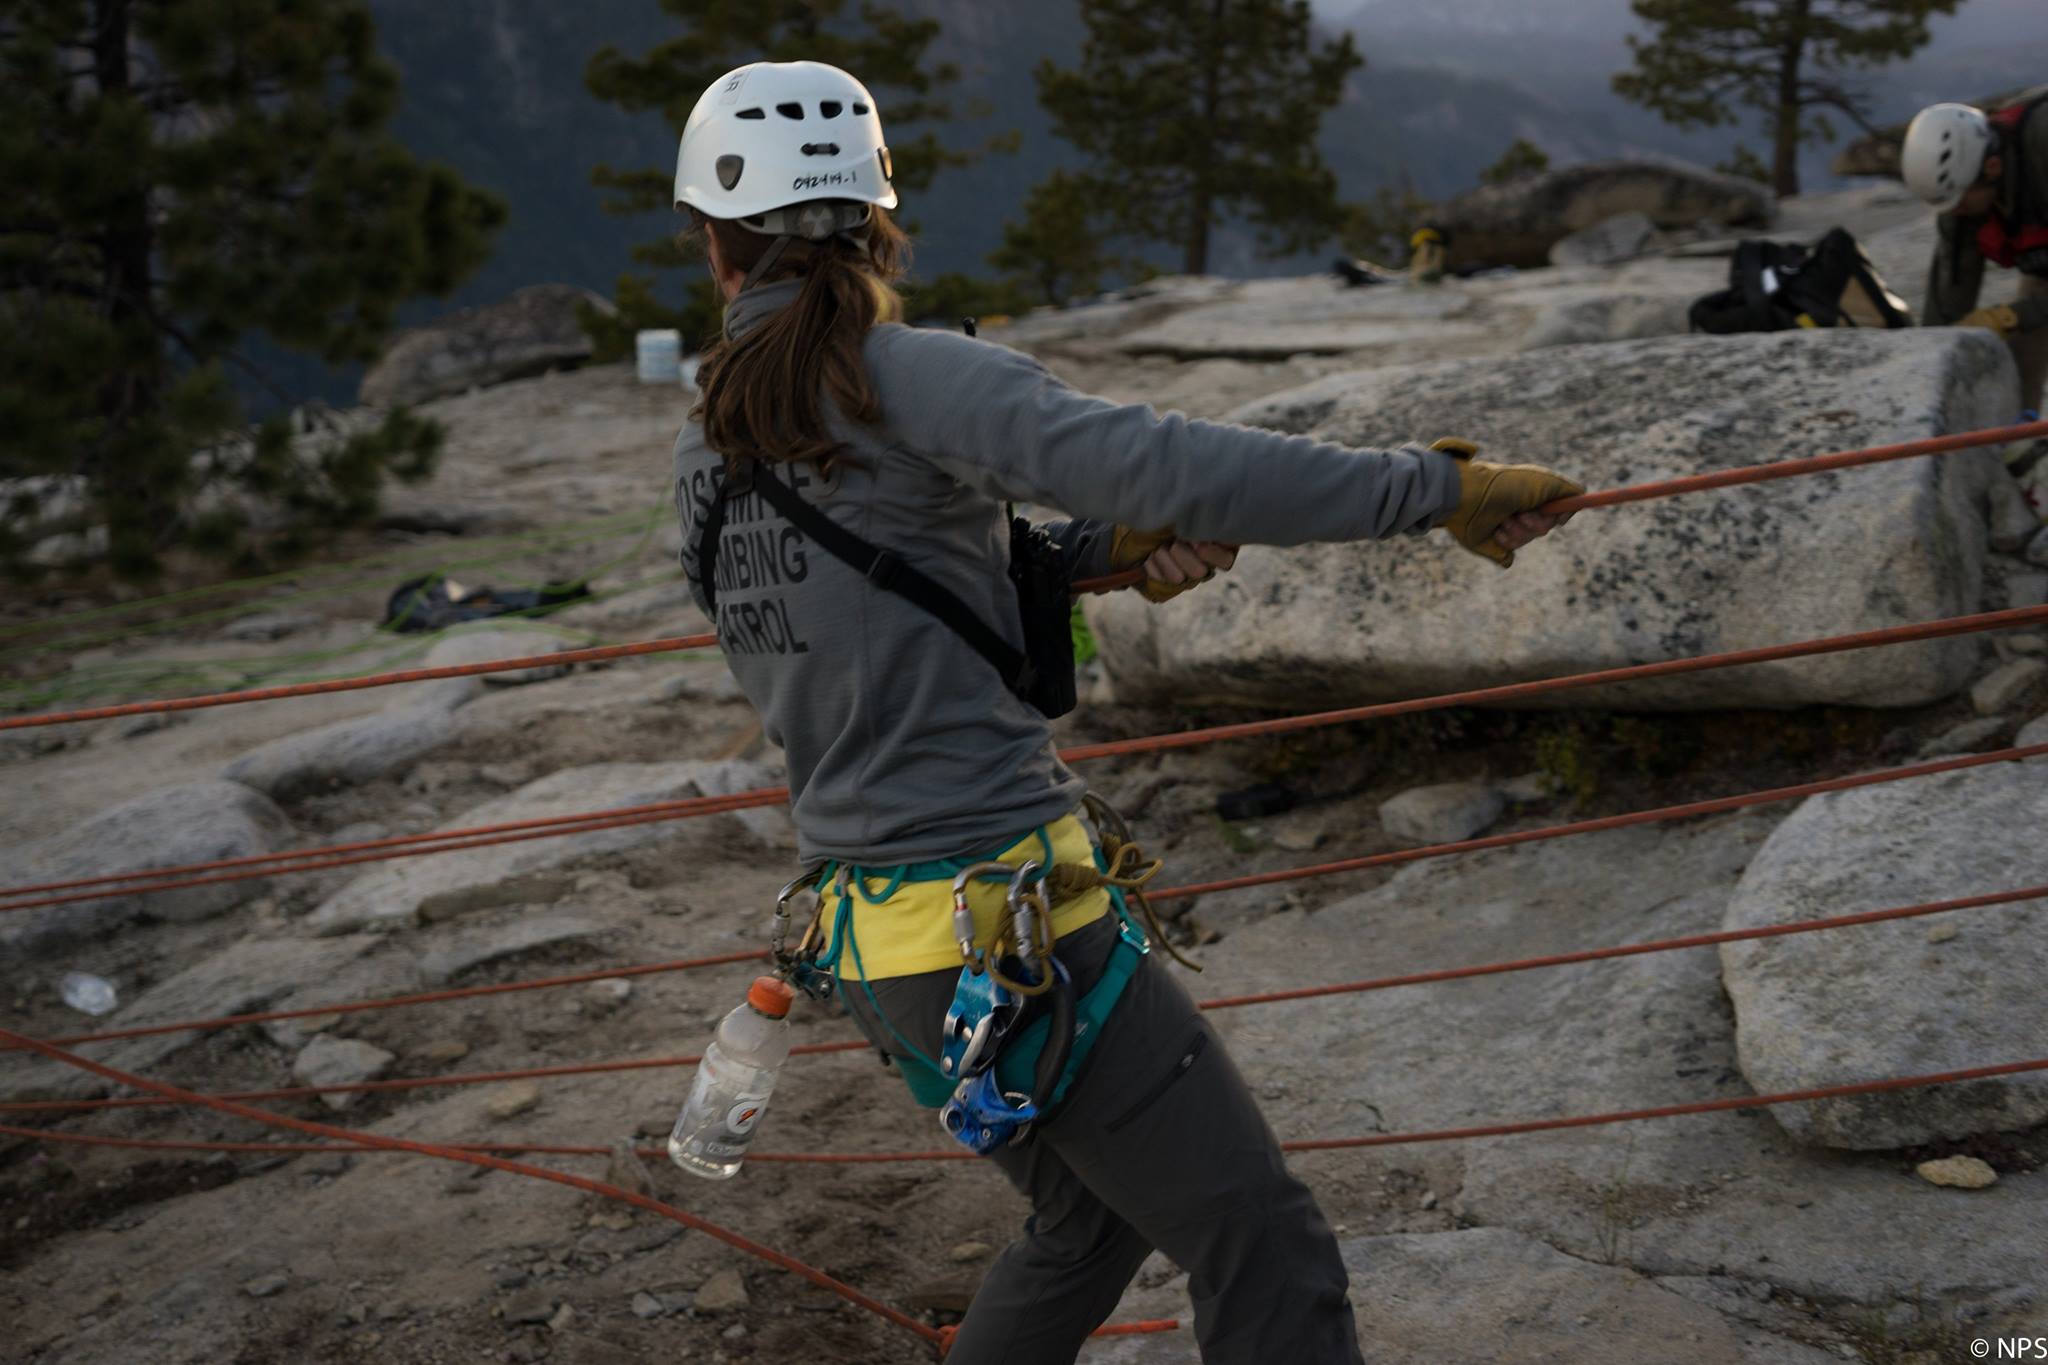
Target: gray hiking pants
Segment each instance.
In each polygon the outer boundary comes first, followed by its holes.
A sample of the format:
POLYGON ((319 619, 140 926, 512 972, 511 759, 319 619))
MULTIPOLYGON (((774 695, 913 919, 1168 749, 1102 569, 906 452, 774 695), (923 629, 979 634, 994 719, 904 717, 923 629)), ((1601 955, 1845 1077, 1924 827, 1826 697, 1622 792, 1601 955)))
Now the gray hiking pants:
MULTIPOLYGON (((1345 1266, 1311 1193, 1287 1171, 1278 1144, 1216 1032, 1155 955, 1135 973, 1061 1109, 1020 1148, 1006 1148, 992 1158, 1032 1204, 1022 1235, 999 1255, 974 1299, 948 1358, 949 1365, 1072 1365, 1087 1335, 1106 1320, 1143 1260, 1155 1247, 1188 1272, 1197 1339, 1205 1365, 1361 1365, 1345 1266)), ((958 972, 945 971, 874 982, 876 1002, 908 1040, 934 1057, 958 972)), ((1092 987, 1115 940, 1115 919, 1108 916, 1061 939, 1057 950, 1082 994, 1092 987)), ((861 990, 845 992, 861 1026, 893 1055, 902 1049, 871 1021, 861 990)))

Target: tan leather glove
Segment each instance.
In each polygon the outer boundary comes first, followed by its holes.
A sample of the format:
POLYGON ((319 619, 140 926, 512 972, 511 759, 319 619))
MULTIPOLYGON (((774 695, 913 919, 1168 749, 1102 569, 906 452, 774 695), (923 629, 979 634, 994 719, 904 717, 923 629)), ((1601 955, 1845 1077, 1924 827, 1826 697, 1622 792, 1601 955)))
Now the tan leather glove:
POLYGON ((1460 505, 1442 525, 1464 548, 1491 560, 1504 569, 1513 563, 1514 555, 1493 540, 1494 533, 1512 515, 1537 509, 1549 502, 1585 492, 1583 486, 1548 469, 1532 465, 1502 465, 1476 460, 1477 444, 1459 439, 1445 438, 1433 442, 1430 448, 1455 456, 1460 480, 1460 505))
POLYGON ((2020 330, 2020 320, 2016 309, 2009 305, 1999 305, 1976 309, 1959 319, 1954 325, 1964 327, 1981 327, 1992 331, 2002 338, 2009 338, 2020 330))
MULTIPOLYGON (((1157 550, 1178 538, 1170 528, 1163 531, 1143 531, 1119 524, 1113 528, 1110 553, 1110 565, 1113 572, 1138 568, 1157 550)), ((1137 585, 1137 589, 1149 602, 1160 603, 1194 587, 1202 580, 1190 580, 1175 584, 1147 576, 1137 585)))

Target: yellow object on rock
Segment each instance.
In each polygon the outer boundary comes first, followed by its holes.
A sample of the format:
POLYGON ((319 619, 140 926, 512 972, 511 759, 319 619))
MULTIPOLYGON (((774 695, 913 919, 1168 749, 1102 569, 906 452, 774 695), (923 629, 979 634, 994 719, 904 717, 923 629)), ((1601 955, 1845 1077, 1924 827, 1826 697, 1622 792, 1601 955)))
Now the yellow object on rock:
POLYGON ((1996 305, 1977 309, 1960 318, 1955 325, 1966 327, 1981 327, 1992 331, 2001 337, 2010 337, 2020 330, 2020 321, 2016 309, 2009 305, 1996 305))

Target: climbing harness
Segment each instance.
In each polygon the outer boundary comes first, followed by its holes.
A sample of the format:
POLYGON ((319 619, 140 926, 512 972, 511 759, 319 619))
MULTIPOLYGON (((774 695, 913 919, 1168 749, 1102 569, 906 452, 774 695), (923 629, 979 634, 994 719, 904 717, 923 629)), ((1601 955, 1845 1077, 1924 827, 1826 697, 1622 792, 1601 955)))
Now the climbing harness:
MULTIPOLYGON (((1081 809, 1093 831, 1088 862, 1059 860, 1051 827, 1040 827, 1002 852, 1036 841, 1036 854, 1019 862, 982 858, 869 869, 841 862, 813 866, 785 886, 777 899, 770 945, 778 976, 820 1001, 857 988, 865 999, 862 1013, 895 1043, 882 1058, 899 1069, 919 1105, 940 1110, 941 1123, 962 1143, 981 1155, 1022 1141, 1061 1104, 1142 960, 1166 935, 1144 892, 1163 864, 1144 857, 1119 812, 1092 794, 1081 809), (854 924, 854 905, 887 906, 907 884, 951 880, 951 932, 961 967, 936 1058, 910 1041, 884 1011, 867 974, 854 924), (1053 910, 1100 889, 1118 920, 1118 936, 1089 990, 1076 994, 1071 965, 1058 960, 1053 910), (979 932, 971 894, 975 885, 1002 883, 1004 899, 990 933, 979 932), (816 896, 804 933, 790 946, 805 896, 816 896)), ((1196 967, 1167 945, 1167 952, 1195 971, 1196 967)))

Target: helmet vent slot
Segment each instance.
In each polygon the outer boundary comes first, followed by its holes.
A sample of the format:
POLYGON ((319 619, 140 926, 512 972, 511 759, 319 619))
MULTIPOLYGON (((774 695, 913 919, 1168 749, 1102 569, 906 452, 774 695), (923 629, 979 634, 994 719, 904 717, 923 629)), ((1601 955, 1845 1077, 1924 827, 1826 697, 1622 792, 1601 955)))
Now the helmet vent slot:
POLYGON ((793 102, 779 103, 776 107, 777 112, 786 118, 800 122, 804 116, 801 104, 793 102))
POLYGON ((739 111, 735 116, 740 119, 753 120, 764 120, 766 116, 765 110, 759 107, 753 107, 739 111))
POLYGON ((720 156, 715 162, 714 169, 722 188, 730 192, 736 185, 743 174, 744 160, 740 156, 728 154, 720 156))
POLYGON ((851 106, 852 111, 855 116, 866 116, 870 111, 869 106, 862 102, 854 102, 851 106))
POLYGON ((820 117, 827 120, 839 117, 843 111, 843 104, 838 101, 821 101, 819 107, 820 117))

